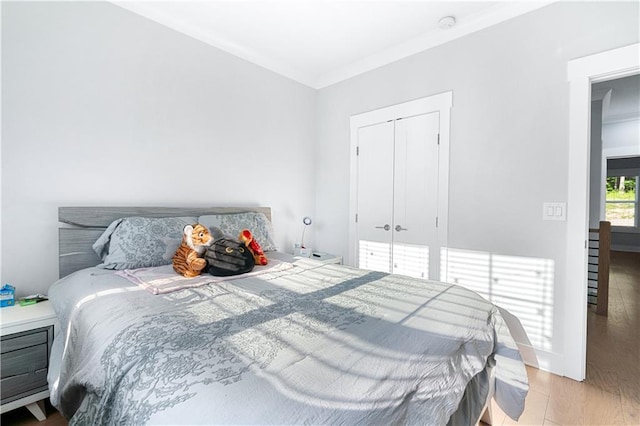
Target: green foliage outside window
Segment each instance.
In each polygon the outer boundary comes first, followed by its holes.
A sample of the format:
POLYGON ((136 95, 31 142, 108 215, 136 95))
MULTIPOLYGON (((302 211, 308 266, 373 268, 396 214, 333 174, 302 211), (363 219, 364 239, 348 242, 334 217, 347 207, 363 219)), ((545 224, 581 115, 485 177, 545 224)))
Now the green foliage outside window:
POLYGON ((638 176, 621 176, 619 177, 607 177, 606 182, 606 210, 605 217, 614 226, 631 227, 636 226, 637 197, 636 188, 638 176))
POLYGON ((624 201, 628 200, 631 201, 636 200, 636 183, 637 177, 634 176, 607 177, 606 181, 607 201, 612 201, 616 200, 624 201))

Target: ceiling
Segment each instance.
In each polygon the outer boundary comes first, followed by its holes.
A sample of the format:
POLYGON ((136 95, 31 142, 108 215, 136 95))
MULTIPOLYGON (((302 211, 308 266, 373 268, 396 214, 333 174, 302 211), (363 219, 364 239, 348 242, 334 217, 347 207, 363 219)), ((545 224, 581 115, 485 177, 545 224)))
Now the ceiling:
POLYGON ((549 1, 421 1, 284 0, 228 1, 113 1, 119 6, 313 88, 322 88, 378 67, 547 5, 549 1), (447 29, 439 28, 438 21, 445 16, 454 16, 457 25, 447 29))

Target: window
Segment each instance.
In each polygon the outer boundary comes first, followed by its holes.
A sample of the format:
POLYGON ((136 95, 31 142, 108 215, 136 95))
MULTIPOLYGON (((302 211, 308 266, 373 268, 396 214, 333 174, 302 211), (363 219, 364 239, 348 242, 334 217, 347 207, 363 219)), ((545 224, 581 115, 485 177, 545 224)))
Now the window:
POLYGON ((605 219, 610 222, 612 226, 623 227, 638 227, 638 193, 637 191, 639 176, 608 176, 606 180, 606 196, 605 219))

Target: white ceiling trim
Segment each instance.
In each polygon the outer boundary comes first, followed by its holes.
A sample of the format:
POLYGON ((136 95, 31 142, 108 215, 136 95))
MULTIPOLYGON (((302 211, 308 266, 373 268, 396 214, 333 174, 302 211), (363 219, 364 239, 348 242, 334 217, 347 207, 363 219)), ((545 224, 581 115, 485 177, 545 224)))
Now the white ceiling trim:
POLYGON ((145 6, 145 2, 112 1, 112 3, 186 35, 265 68, 312 88, 317 89, 325 87, 440 45, 496 24, 543 7, 554 1, 532 1, 502 2, 491 9, 465 18, 451 29, 430 31, 419 36, 343 67, 319 76, 305 72, 282 61, 276 60, 251 49, 246 48, 222 37, 217 36, 212 32, 194 26, 160 10, 145 6))

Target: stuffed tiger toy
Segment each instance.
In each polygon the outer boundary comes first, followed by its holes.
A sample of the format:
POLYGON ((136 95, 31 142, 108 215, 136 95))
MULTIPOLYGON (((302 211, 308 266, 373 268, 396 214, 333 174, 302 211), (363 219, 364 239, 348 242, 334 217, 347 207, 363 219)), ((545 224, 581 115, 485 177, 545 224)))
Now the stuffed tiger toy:
POLYGON ((183 238, 182 242, 173 257, 173 268, 177 273, 189 278, 198 276, 207 265, 206 260, 201 257, 204 253, 207 247, 211 245, 214 240, 206 226, 199 224, 185 226, 183 238))

